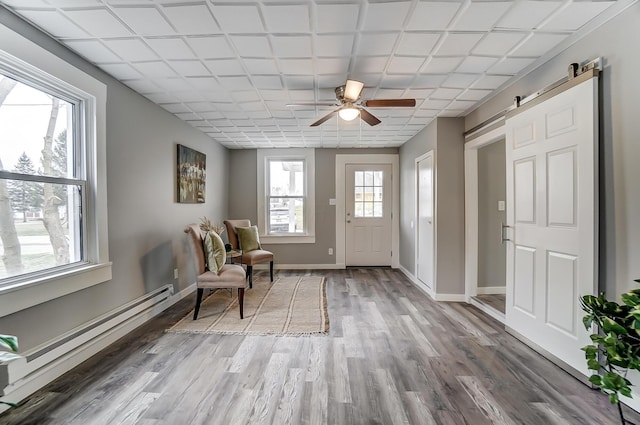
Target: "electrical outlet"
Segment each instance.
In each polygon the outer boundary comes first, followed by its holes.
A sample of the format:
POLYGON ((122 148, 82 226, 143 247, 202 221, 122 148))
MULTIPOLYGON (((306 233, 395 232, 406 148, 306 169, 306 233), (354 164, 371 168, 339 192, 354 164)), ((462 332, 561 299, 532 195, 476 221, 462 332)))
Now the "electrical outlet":
POLYGON ((179 274, 178 273, 178 268, 175 268, 174 271, 174 279, 178 279, 179 274))
POLYGON ((333 255, 333 248, 329 248, 328 251, 328 255, 333 255))

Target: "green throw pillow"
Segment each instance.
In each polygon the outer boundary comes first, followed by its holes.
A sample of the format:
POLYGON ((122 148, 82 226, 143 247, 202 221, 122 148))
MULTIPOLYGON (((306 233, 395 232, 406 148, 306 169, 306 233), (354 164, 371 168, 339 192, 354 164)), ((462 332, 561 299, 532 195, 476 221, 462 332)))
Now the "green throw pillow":
POLYGON ((212 231, 206 233, 203 243, 208 270, 217 274, 226 262, 226 252, 224 243, 218 234, 212 231))
POLYGON ((258 229, 256 225, 249 227, 236 227, 240 248, 243 252, 247 252, 259 249, 261 249, 258 232, 258 229))

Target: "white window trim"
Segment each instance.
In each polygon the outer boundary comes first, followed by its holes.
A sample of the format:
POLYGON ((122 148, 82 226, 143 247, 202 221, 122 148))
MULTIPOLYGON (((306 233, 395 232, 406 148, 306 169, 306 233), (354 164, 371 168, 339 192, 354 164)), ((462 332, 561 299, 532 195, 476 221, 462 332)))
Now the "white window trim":
POLYGON ((302 243, 315 243, 315 149, 257 149, 257 204, 258 226, 261 242, 269 244, 302 243), (306 232, 301 234, 269 235, 266 233, 267 225, 267 210, 266 206, 268 177, 266 175, 267 167, 266 165, 269 160, 305 160, 305 212, 306 232))
POLYGON ((86 104, 83 119, 83 130, 86 143, 84 147, 86 180, 89 190, 86 197, 87 205, 85 221, 86 235, 86 262, 28 280, 18 280, 13 284, 0 288, 0 318, 19 311, 109 280, 113 277, 108 255, 108 228, 106 178, 106 108, 107 90, 104 84, 24 37, 4 26, 0 25, 0 61, 16 72, 29 75, 46 83, 51 83, 72 93, 86 104))

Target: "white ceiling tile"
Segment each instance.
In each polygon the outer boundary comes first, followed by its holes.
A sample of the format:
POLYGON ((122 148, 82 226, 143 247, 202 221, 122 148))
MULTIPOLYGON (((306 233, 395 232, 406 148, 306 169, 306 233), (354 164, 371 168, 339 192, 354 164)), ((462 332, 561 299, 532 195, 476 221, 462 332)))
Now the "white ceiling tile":
POLYGON ((238 4, 228 5, 213 5, 213 12, 223 31, 230 33, 261 33, 265 31, 263 23, 256 5, 248 4, 238 4))
POLYGON ((440 34, 430 33, 404 33, 395 54, 413 56, 425 56, 429 55, 440 37, 440 34))
MULTIPOLYGON (((309 7, 306 5, 266 5, 262 8, 268 31, 278 33, 298 33, 310 31, 309 17, 309 7)), ((259 32, 255 30, 253 32, 259 32)))
POLYGON ((159 56, 165 59, 196 59, 194 54, 182 38, 148 38, 144 40, 159 56))
POLYGON ((496 63, 498 59, 493 57, 467 56, 456 70, 456 72, 463 73, 482 73, 486 71, 489 67, 496 63))
POLYGON ((149 99, 151 101, 157 104, 168 103, 177 103, 180 101, 174 95, 170 94, 167 92, 163 92, 161 93, 155 93, 145 94, 145 97, 149 99))
POLYGON ((483 31, 490 30, 495 24, 505 13, 511 4, 511 2, 481 1, 474 1, 465 9, 457 20, 453 29, 459 31, 483 31))
MULTIPOLYGON (((50 7, 49 3, 42 0, 3 0, 3 3, 8 6, 15 7, 50 7)), ((92 0, 95 1, 97 0, 92 0)))
POLYGON ((352 32, 356 29, 360 7, 356 4, 318 4, 316 8, 316 21, 315 23, 317 32, 322 33, 332 32, 330 33, 352 32))
POLYGON ((236 35, 230 37, 233 44, 236 48, 240 56, 245 57, 254 57, 271 58, 272 56, 271 48, 268 40, 266 36, 242 36, 236 35))
POLYGON ((248 77, 244 76, 223 76, 218 78, 218 79, 222 86, 229 90, 248 90, 253 88, 251 82, 248 77))
POLYGON ((460 4, 455 2, 419 2, 412 14, 407 27, 411 30, 443 30, 447 28, 458 11, 460 4))
POLYGON ((87 32, 97 37, 111 37, 130 36, 131 32, 107 9, 75 10, 65 10, 66 15, 75 22, 87 32))
POLYGON ((615 3, 611 1, 607 1, 578 2, 574 1, 564 8, 558 13, 552 16, 550 20, 540 27, 546 30, 551 31, 558 30, 562 30, 575 31, 581 28, 596 16, 615 3))
POLYGON ((77 7, 90 6, 94 6, 100 3, 100 0, 48 0, 48 3, 53 6, 60 7, 77 7))
POLYGON ((508 76, 490 75, 486 75, 478 80, 473 86, 474 89, 495 89, 499 87, 511 78, 508 76))
POLYGON ((280 73, 277 66, 276 62, 272 59, 248 58, 244 58, 243 62, 246 69, 249 74, 268 75, 277 75, 280 73))
POLYGON ((336 100, 335 93, 335 88, 342 85, 346 84, 346 74, 336 74, 334 75, 322 75, 318 76, 317 81, 318 85, 321 89, 319 90, 320 94, 319 99, 326 101, 332 102, 336 100))
POLYGON ((113 9, 116 13, 136 34, 143 35, 163 35, 176 33, 171 26, 161 14, 153 5, 145 7, 118 7, 113 9))
POLYGON ((465 111, 473 107, 476 103, 475 101, 474 101, 455 99, 447 108, 452 110, 465 111))
POLYGON ((241 75, 245 74, 244 69, 241 62, 237 59, 218 59, 216 60, 208 60, 204 61, 206 65, 212 73, 214 75, 241 75))
POLYGON ((390 63, 386 71, 391 74, 414 74, 418 72, 425 60, 425 57, 406 57, 396 56, 392 58, 390 63))
POLYGON ((382 74, 384 71, 388 60, 388 56, 383 56, 379 57, 357 57, 353 66, 352 71, 353 74, 357 75, 365 73, 377 73, 382 74))
POLYGON ((408 98, 425 99, 429 97, 433 92, 433 89, 410 89, 406 91, 406 97, 408 98))
POLYGON ((349 67, 349 58, 319 58, 315 60, 316 69, 318 74, 337 74, 346 75, 348 71, 349 67))
POLYGON ((127 61, 144 61, 157 59, 157 55, 145 44, 141 41, 137 39, 112 39, 103 41, 108 48, 127 61))
POLYGON ((196 4, 194 5, 187 5, 167 6, 163 8, 163 11, 177 31, 182 34, 199 34, 206 35, 219 33, 219 27, 215 22, 207 6, 196 4))
POLYGON ((208 68, 205 67, 200 61, 194 60, 179 60, 175 61, 169 61, 169 65, 181 76, 207 76, 211 74, 208 68))
POLYGON ((452 102, 449 100, 443 100, 427 99, 421 106, 421 108, 426 109, 434 109, 439 110, 444 108, 448 105, 452 102))
POLYGON ((535 58, 505 58, 505 59, 497 63, 489 68, 486 72, 493 74, 503 74, 514 75, 518 73, 529 65, 535 61, 535 58))
POLYGON ((212 77, 199 77, 189 77, 185 78, 189 85, 199 90, 219 90, 223 88, 216 79, 212 77))
POLYGON ((472 52, 474 55, 498 56, 504 56, 516 45, 525 38, 526 34, 522 33, 509 32, 509 33, 504 32, 502 33, 489 33, 476 45, 472 52))
POLYGON ((369 3, 366 13, 363 28, 365 30, 373 30, 377 31, 384 30, 398 30, 402 29, 404 23, 408 13, 411 3, 407 1, 400 2, 369 3))
POLYGON ((569 34, 535 34, 520 46, 512 52, 512 55, 527 57, 537 57, 542 55, 554 47, 566 38, 569 34))
POLYGON ((183 113, 176 113, 175 115, 181 119, 186 121, 191 120, 199 119, 199 117, 195 114, 192 112, 187 112, 183 113))
POLYGON ((493 92, 491 90, 469 89, 459 96, 460 101, 461 100, 465 100, 478 101, 484 98, 493 92))
POLYGON ((273 36, 272 38, 274 53, 277 57, 312 57, 311 40, 311 36, 273 36))
POLYGON ((350 56, 353 48, 354 35, 350 34, 345 35, 318 35, 314 41, 315 55, 322 57, 331 57, 350 56))
POLYGON ((237 102, 256 102, 261 100, 260 96, 256 90, 247 90, 245 91, 236 91, 231 94, 232 98, 237 102))
POLYGON ((423 73, 440 74, 453 72, 457 68, 464 58, 462 57, 432 57, 423 69, 423 73))
POLYGON ((120 80, 129 79, 138 79, 142 77, 140 73, 131 66, 127 64, 122 63, 120 64, 105 64, 99 65, 103 70, 116 78, 120 80))
POLYGON ((181 103, 167 103, 165 104, 160 104, 161 108, 162 107, 169 112, 174 113, 182 113, 189 112, 189 108, 185 105, 181 103))
POLYGON ((123 80, 122 82, 134 90, 142 94, 151 93, 157 92, 161 90, 158 86, 151 81, 146 79, 136 79, 134 80, 123 80))
POLYGON ((100 42, 95 40, 68 40, 64 42, 69 47, 90 61, 98 64, 108 62, 120 62, 122 59, 100 42))
POLYGON ((190 37, 186 38, 187 42, 195 52, 197 56, 204 59, 225 58, 235 57, 236 55, 224 36, 208 36, 206 37, 190 37))
POLYGON ((447 75, 424 74, 420 75, 417 75, 411 87, 418 88, 432 88, 439 87, 447 77, 447 75))
POLYGON ((215 108, 211 103, 207 102, 190 102, 185 105, 190 109, 190 110, 196 113, 202 118, 205 118, 199 113, 215 110, 215 108))
POLYGON ((204 119, 209 120, 219 119, 223 117, 222 113, 215 111, 210 111, 208 112, 202 112, 198 114, 204 119))
POLYGON ((390 55, 394 48, 398 35, 397 33, 375 34, 368 33, 370 34, 362 34, 356 48, 357 55, 362 56, 371 56, 390 55))
POLYGON ((454 99, 464 91, 462 89, 444 88, 439 88, 434 91, 430 97, 430 99, 435 99, 450 100, 454 99))
POLYGON ((448 33, 445 37, 441 45, 434 54, 441 56, 446 56, 467 55, 474 47, 482 37, 485 34, 479 33, 448 33))
POLYGON ((86 37, 88 33, 66 17, 53 10, 25 10, 20 12, 24 17, 30 20, 38 26, 56 37, 67 38, 77 38, 86 37))
POLYGON ((171 92, 185 92, 179 95, 176 93, 176 95, 181 96, 188 96, 181 99, 184 101, 197 100, 201 100, 201 96, 202 95, 198 94, 194 96, 185 94, 192 90, 192 87, 188 84, 186 80, 182 78, 162 78, 160 77, 152 80, 160 87, 171 92))
POLYGON ((466 88, 468 87, 479 78, 479 74, 463 74, 449 73, 446 79, 443 83, 443 87, 456 88, 466 88))
POLYGON ((405 89, 410 86, 413 79, 413 75, 388 75, 384 76, 380 85, 381 88, 401 89, 405 89))
POLYGON ((255 88, 259 89, 263 91, 265 90, 282 89, 283 87, 282 82, 279 76, 252 76, 251 78, 254 84, 255 88))
POLYGON ((311 76, 283 75, 284 86, 290 90, 302 90, 300 89, 308 90, 312 90, 314 87, 313 80, 315 79, 311 76))
POLYGON ((563 3, 560 1, 536 0, 532 1, 527 0, 523 1, 514 2, 512 8, 506 13, 504 17, 499 20, 496 26, 497 28, 516 29, 525 29, 525 30, 537 28, 539 24, 559 7, 563 3))
POLYGON ((284 74, 301 75, 312 75, 314 72, 313 60, 309 59, 280 59, 278 61, 280 69, 284 74))

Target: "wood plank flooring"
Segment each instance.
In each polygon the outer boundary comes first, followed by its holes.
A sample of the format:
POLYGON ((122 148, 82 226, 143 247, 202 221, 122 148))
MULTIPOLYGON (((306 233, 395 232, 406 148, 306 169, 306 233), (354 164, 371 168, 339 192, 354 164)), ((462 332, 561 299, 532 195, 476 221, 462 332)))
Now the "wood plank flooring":
POLYGON ((483 294, 477 295, 474 298, 480 302, 504 314, 505 313, 506 295, 504 294, 483 294))
MULTIPOLYGON (((618 424, 616 411, 602 394, 585 386, 504 332, 502 326, 470 305, 459 303, 436 303, 412 286, 402 273, 389 269, 364 268, 333 271, 280 271, 279 275, 312 274, 328 276, 327 292, 331 327, 329 336, 299 337, 175 334, 163 332, 191 309, 194 301, 188 298, 35 394, 20 407, 0 416, 0 425, 65 424, 130 424, 153 425, 213 424, 417 424, 421 425, 494 424, 618 424)), ((631 419, 637 423, 640 417, 632 411, 631 419)))

